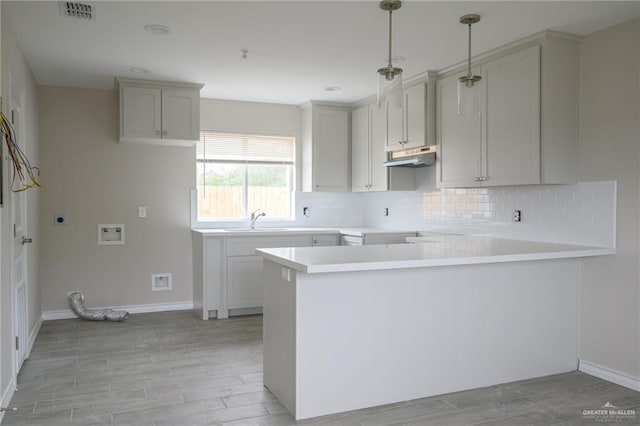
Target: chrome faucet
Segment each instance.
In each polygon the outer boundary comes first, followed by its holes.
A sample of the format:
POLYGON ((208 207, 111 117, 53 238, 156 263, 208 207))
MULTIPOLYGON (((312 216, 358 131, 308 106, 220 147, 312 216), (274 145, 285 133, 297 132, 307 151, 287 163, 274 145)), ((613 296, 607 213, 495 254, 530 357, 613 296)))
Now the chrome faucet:
POLYGON ((255 224, 259 217, 264 216, 266 216, 266 213, 261 211, 261 209, 258 209, 251 213, 251 223, 250 228, 253 229, 255 228, 255 224), (260 213, 257 212, 262 212, 260 213))

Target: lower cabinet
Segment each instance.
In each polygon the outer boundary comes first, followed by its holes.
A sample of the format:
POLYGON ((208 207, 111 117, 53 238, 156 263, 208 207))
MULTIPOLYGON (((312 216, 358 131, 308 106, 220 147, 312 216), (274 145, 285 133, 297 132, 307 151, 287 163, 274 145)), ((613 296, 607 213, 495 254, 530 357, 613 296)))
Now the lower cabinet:
POLYGON ((236 256, 227 258, 227 276, 228 298, 228 309, 236 309, 258 307, 262 306, 262 257, 257 255, 251 256, 236 256))
POLYGON ((193 232, 194 302, 195 307, 205 320, 211 317, 223 319, 235 314, 259 312, 263 305, 262 292, 262 257, 255 254, 255 249, 260 248, 327 246, 338 245, 338 234, 316 234, 237 236, 226 237, 215 235, 206 236, 198 232, 193 232))

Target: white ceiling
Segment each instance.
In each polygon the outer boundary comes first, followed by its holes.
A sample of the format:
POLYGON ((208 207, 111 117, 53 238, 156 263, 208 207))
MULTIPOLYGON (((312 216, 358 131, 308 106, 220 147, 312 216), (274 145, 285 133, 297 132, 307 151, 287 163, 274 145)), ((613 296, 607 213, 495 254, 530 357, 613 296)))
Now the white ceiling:
MULTIPOLYGON (((377 1, 233 1, 89 2, 96 7, 96 21, 88 22, 62 16, 57 1, 10 1, 2 0, 3 22, 10 25, 38 83, 44 85, 111 89, 115 76, 203 83, 202 96, 208 98, 299 104, 309 99, 352 102, 375 93, 377 81, 376 69, 384 65, 387 48, 387 14, 379 8, 377 1), (154 36, 142 30, 146 24, 162 24, 171 27, 172 33, 166 36, 154 36), (147 68, 151 73, 141 75, 132 73, 130 67, 147 68), (326 86, 340 86, 340 92, 325 92, 326 86), (241 49, 249 49, 248 59, 242 59, 241 49)), ((394 55, 406 57, 405 62, 393 64, 402 67, 406 78, 424 71, 441 69, 463 60, 466 54, 467 30, 457 19, 463 14, 478 13, 483 19, 473 27, 473 52, 479 53, 534 33, 547 29, 585 35, 640 16, 640 2, 582 1, 562 2, 558 1, 464 2, 404 1, 401 9, 394 13, 394 55)))

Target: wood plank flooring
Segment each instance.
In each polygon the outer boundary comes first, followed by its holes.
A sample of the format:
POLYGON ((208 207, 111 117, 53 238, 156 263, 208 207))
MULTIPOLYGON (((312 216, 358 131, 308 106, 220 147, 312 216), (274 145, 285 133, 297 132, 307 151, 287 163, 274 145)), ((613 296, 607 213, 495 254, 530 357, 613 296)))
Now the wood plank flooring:
POLYGON ((237 317, 226 320, 202 321, 191 311, 131 315, 125 323, 89 322, 76 319, 44 322, 30 357, 25 363, 18 378, 18 389, 9 406, 19 408, 4 415, 3 425, 55 426, 80 425, 183 426, 210 425, 281 425, 302 424, 346 426, 355 425, 420 425, 455 426, 476 425, 491 426, 604 424, 582 416, 583 410, 598 409, 608 402, 620 408, 637 410, 635 419, 623 419, 614 424, 625 426, 640 424, 640 393, 576 372, 410 401, 296 422, 262 385, 262 316, 237 317))

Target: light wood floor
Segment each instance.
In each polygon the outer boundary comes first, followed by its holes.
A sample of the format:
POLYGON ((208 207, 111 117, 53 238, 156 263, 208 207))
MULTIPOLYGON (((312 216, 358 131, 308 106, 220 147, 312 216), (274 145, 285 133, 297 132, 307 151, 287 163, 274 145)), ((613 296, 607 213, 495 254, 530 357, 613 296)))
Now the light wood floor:
POLYGON ((640 393, 576 372, 439 396, 296 422, 262 385, 262 316, 239 317, 223 320, 202 321, 189 311, 131 315, 126 323, 89 322, 76 319, 47 322, 43 325, 31 355, 24 365, 18 379, 18 389, 10 404, 19 410, 6 413, 2 425, 56 426, 79 425, 191 426, 196 425, 277 425, 301 424, 328 425, 420 425, 453 426, 476 425, 491 426, 604 424, 583 417, 583 410, 596 410, 609 402, 620 408, 637 410, 636 419, 624 419, 613 424, 625 426, 640 424, 640 393))

